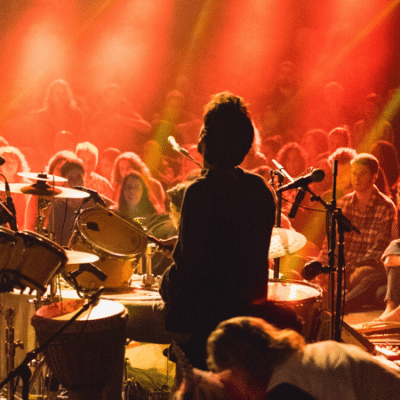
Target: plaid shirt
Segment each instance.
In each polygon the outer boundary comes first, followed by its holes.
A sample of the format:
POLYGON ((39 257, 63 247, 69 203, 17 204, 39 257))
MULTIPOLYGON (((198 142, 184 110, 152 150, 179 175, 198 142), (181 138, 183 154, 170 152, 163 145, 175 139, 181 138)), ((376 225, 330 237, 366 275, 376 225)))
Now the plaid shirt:
POLYGON ((358 228, 361 234, 354 232, 345 232, 345 245, 344 250, 346 267, 351 270, 358 267, 365 266, 380 266, 383 270, 383 265, 381 259, 382 254, 391 241, 394 230, 396 208, 392 200, 383 194, 375 187, 367 204, 365 211, 361 213, 357 203, 357 199, 354 192, 342 197, 338 202, 338 207, 342 209, 342 213, 351 221, 352 225, 358 228))

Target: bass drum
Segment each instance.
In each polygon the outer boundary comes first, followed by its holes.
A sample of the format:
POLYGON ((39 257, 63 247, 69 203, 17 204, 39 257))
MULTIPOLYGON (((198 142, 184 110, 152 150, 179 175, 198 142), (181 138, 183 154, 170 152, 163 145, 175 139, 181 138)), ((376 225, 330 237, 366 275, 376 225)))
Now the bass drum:
MULTIPOLYGON (((143 254, 146 250, 148 241, 144 230, 138 225, 122 217, 115 212, 103 207, 94 208, 85 210, 79 215, 76 223, 74 232, 69 243, 69 248, 76 251, 81 251, 91 253, 99 256, 99 261, 93 263, 107 275, 107 279, 102 281, 89 272, 84 272, 76 278, 77 283, 82 287, 89 290, 98 288, 103 285, 106 288, 117 288, 128 287, 133 271, 138 262, 138 255, 143 254)), ((68 272, 76 269, 77 265, 68 265, 64 270, 64 277, 68 280, 68 272)))

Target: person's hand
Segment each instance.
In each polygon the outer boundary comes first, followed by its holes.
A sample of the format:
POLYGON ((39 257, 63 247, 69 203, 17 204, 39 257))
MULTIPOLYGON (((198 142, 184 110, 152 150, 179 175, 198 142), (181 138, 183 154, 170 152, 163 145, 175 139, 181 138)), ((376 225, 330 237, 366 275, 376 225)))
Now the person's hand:
POLYGON ((175 236, 171 238, 165 239, 159 239, 149 236, 149 239, 154 242, 157 246, 157 250, 162 251, 163 255, 169 258, 172 258, 172 254, 178 239, 179 238, 175 236))

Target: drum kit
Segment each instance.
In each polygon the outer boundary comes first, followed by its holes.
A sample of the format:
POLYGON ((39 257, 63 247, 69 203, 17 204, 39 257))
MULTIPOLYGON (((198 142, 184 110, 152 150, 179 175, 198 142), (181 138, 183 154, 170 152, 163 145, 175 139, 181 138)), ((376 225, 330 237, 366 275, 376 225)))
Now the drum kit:
MULTIPOLYGON (((37 293, 36 312, 32 320, 39 344, 43 344, 71 316, 75 315, 84 302, 58 301, 56 294, 56 279, 64 279, 77 293, 79 297, 90 298, 104 289, 129 291, 133 272, 144 256, 146 265, 146 276, 152 276, 150 267, 152 252, 148 249, 158 244, 156 239, 148 235, 140 225, 122 217, 117 213, 100 204, 80 211, 75 222, 75 228, 67 249, 61 246, 43 233, 44 220, 40 200, 51 201, 58 199, 83 199, 89 197, 88 192, 55 185, 65 182, 64 178, 42 173, 22 173, 23 178, 35 180, 34 184, 22 183, 0 184, 0 191, 18 194, 26 194, 39 197, 39 206, 35 232, 13 230, 0 225, 0 292, 28 291, 37 293)), ((73 393, 78 393, 87 382, 98 387, 104 384, 103 374, 87 377, 84 372, 90 371, 87 360, 77 357, 74 362, 68 355, 73 350, 77 355, 87 354, 86 350, 95 343, 96 349, 91 350, 102 359, 90 360, 91 365, 115 365, 109 360, 104 359, 105 354, 117 353, 125 345, 122 336, 126 322, 126 308, 108 304, 114 301, 99 299, 87 318, 81 315, 57 340, 57 345, 47 347, 43 352, 51 371, 71 393, 70 398, 75 398, 73 393), (100 343, 106 347, 112 342, 118 344, 118 349, 102 351, 96 346, 100 343), (79 336, 79 343, 74 343, 75 336, 79 336), (55 354, 56 348, 63 354, 55 354)), ((308 314, 321 297, 320 289, 308 283, 295 281, 281 281, 276 279, 269 283, 270 301, 285 302, 297 312, 307 313, 306 318, 312 318, 308 314)), ((291 254, 302 248, 306 243, 305 237, 296 231, 275 227, 272 234, 269 258, 276 258, 291 254)), ((7 310, 7 373, 13 372, 15 351, 19 345, 14 339, 11 314, 12 310, 7 310)), ((12 379, 8 384, 8 399, 14 399, 15 385, 12 379)), ((143 274, 142 268, 138 271, 143 274)))

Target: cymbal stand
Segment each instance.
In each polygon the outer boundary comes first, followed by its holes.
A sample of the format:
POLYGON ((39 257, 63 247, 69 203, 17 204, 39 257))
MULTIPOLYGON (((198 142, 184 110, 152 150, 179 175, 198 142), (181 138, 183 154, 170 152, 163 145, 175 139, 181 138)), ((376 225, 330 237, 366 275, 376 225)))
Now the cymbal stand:
MULTIPOLYGON (((6 370, 8 375, 15 367, 15 349, 19 348, 23 349, 24 347, 23 343, 19 340, 15 341, 14 336, 14 330, 13 325, 15 314, 14 308, 8 308, 5 313, 5 318, 7 322, 6 335, 5 347, 6 363, 6 370)), ((10 380, 7 384, 7 400, 13 400, 15 392, 15 380, 10 380)))

